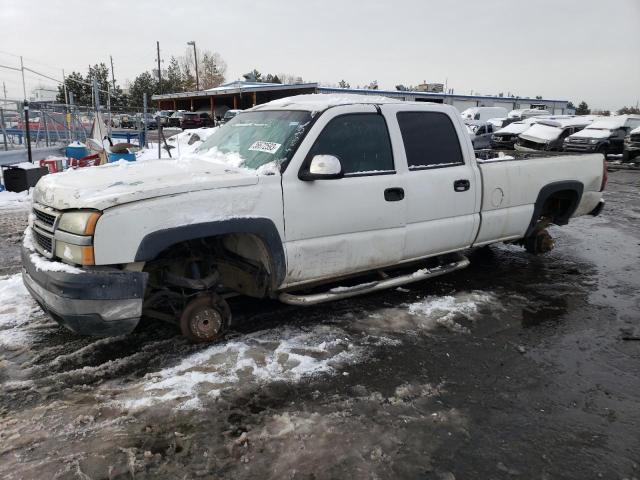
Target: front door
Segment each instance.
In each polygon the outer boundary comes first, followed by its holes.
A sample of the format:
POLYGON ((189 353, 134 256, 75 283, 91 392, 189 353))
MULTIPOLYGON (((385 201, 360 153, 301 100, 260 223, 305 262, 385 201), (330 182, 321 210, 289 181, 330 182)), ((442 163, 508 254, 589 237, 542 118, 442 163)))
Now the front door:
POLYGON ((369 270, 399 262, 403 258, 404 246, 405 205, 403 176, 396 171, 396 166, 385 118, 371 105, 351 105, 331 108, 322 115, 311 129, 283 176, 283 189, 287 266, 286 286, 369 270), (303 162, 315 155, 333 155, 340 160, 344 173, 344 178, 306 181, 297 178, 303 162))

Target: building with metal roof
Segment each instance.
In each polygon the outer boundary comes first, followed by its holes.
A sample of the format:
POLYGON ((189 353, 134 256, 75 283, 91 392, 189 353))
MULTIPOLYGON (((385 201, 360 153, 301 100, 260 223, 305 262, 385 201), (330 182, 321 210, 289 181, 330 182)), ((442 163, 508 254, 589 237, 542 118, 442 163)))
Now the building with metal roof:
POLYGON ((530 108, 544 109, 555 115, 571 113, 567 108, 568 100, 552 99, 540 99, 525 97, 512 97, 481 95, 463 95, 452 93, 417 91, 382 90, 323 87, 315 83, 280 84, 246 81, 233 81, 211 89, 192 92, 171 93, 151 96, 160 110, 173 110, 206 111, 219 117, 228 109, 245 109, 274 100, 296 95, 314 93, 350 93, 354 94, 383 96, 405 101, 430 102, 452 105, 461 111, 471 107, 494 106, 503 107, 508 110, 530 108))

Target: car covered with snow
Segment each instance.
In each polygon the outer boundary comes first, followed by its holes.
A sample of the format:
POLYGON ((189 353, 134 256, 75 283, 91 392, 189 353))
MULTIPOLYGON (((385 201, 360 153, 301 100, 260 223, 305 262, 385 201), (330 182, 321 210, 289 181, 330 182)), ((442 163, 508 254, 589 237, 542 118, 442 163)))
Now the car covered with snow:
POLYGON ((461 115, 451 106, 397 101, 385 97, 312 94, 276 100, 244 111, 216 130, 191 153, 173 159, 117 163, 45 176, 34 189, 32 212, 22 248, 23 280, 34 299, 59 323, 80 334, 117 335, 133 331, 142 316, 178 323, 184 335, 195 341, 211 341, 221 337, 231 322, 230 297, 243 296, 275 299, 300 306, 347 298, 438 276, 467 267, 469 261, 461 251, 502 241, 518 244, 533 253, 542 253, 554 247, 546 227, 567 224, 572 217, 600 213, 606 176, 602 155, 527 155, 527 159, 505 157, 483 161, 477 159, 461 115))
POLYGON ((519 121, 529 118, 534 117, 538 117, 552 115, 548 110, 533 108, 529 108, 527 109, 516 109, 512 110, 508 113, 507 118, 512 120, 519 121))
POLYGON ((586 116, 574 117, 548 119, 539 119, 526 130, 519 135, 517 140, 514 145, 515 149, 521 151, 543 151, 562 150, 564 140, 569 136, 583 129, 594 121, 594 117, 586 116))
POLYGON ((636 157, 640 155, 640 127, 634 129, 626 136, 624 141, 623 160, 626 161, 633 161, 636 157))
POLYGON ((531 117, 525 119, 513 122, 497 130, 492 134, 490 144, 491 148, 498 149, 513 149, 519 135, 525 131, 534 123, 538 120, 538 117, 531 117))
POLYGON ((564 141, 563 147, 565 151, 576 152, 597 152, 605 154, 618 154, 623 153, 624 144, 624 140, 630 131, 640 126, 640 115, 622 115, 618 116, 599 118, 582 130, 567 137, 564 141))

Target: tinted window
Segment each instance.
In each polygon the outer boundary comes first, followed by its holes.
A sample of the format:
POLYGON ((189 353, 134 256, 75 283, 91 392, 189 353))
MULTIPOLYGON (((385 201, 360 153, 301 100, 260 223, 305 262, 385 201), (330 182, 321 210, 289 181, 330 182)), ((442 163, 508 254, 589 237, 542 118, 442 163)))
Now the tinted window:
POLYGON ((404 144, 409 168, 463 164, 464 162, 458 137, 453 124, 447 115, 439 112, 399 112, 397 116, 404 144))
POLYGON ((384 118, 378 114, 349 114, 336 117, 327 124, 315 142, 310 151, 309 156, 323 154, 334 155, 340 159, 345 174, 352 173, 376 171, 393 171, 394 167, 391 146, 387 128, 384 118))

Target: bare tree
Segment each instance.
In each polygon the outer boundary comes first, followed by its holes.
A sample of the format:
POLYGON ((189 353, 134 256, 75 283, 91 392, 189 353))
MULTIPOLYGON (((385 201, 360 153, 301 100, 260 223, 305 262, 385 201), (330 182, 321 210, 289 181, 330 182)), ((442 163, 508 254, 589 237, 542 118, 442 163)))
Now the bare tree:
MULTIPOLYGON (((227 65, 219 53, 208 50, 197 49, 198 63, 198 69, 200 89, 206 89, 213 88, 222 84, 225 80, 227 65)), ((180 57, 179 62, 183 77, 183 81, 185 90, 195 90, 195 62, 193 48, 187 48, 184 56, 180 57)))

